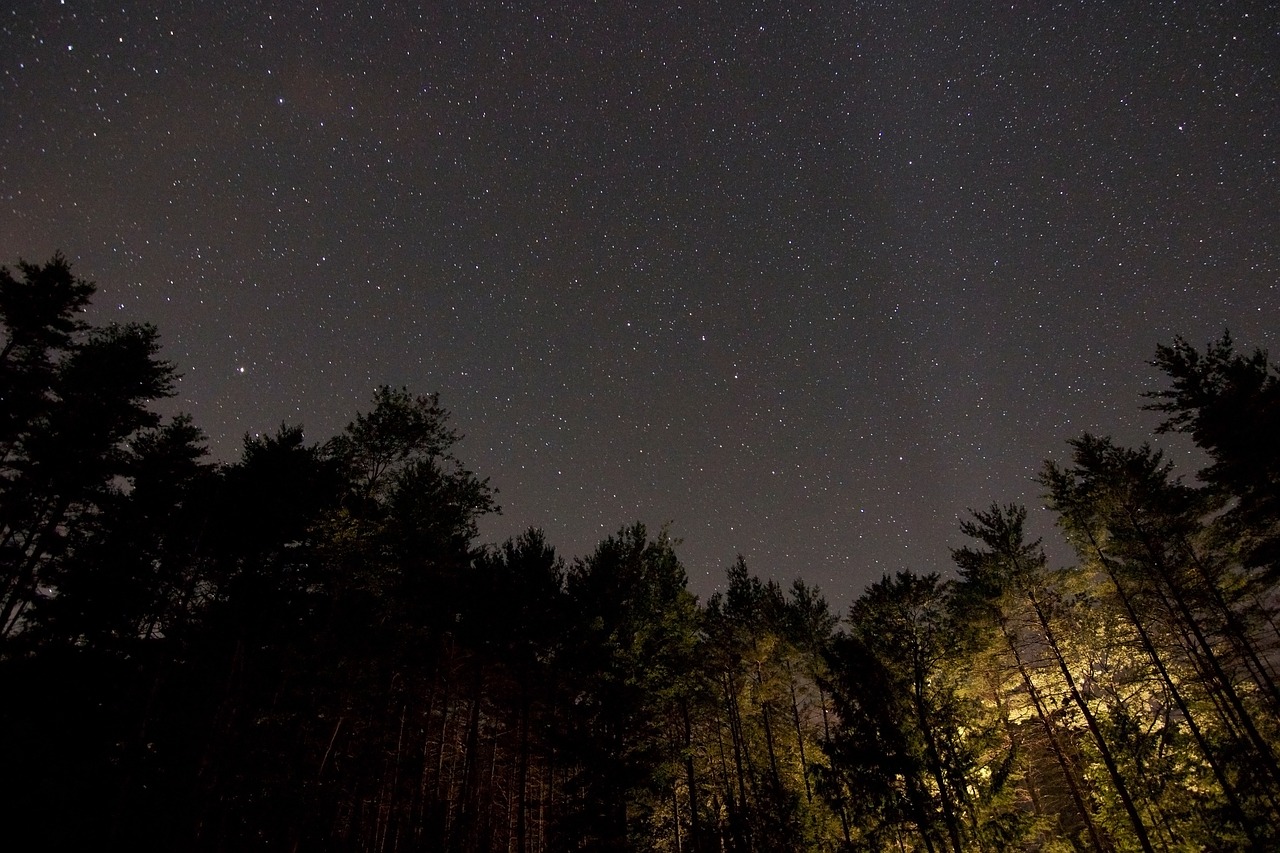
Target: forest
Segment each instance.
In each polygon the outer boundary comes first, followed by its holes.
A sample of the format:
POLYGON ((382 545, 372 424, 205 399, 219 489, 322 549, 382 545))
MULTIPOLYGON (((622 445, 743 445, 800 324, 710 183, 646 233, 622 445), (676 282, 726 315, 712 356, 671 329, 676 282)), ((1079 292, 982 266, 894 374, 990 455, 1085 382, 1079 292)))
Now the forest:
POLYGON ((969 514, 950 575, 898 573, 870 585, 845 613, 834 613, 817 588, 760 577, 739 557, 720 593, 697 601, 668 533, 625 525, 588 555, 566 560, 537 529, 498 545, 479 543, 478 520, 496 509, 494 489, 454 455, 459 436, 438 398, 384 386, 338 435, 310 444, 296 425, 245 440, 239 460, 214 465, 191 418, 158 416, 153 404, 175 394, 175 375, 150 324, 90 325, 84 317, 95 290, 61 257, 0 270, 0 798, 11 838, 20 826, 40 849, 478 851, 734 851, 1259 851, 1280 849, 1280 374, 1263 351, 1239 351, 1228 335, 1203 347, 1175 339, 1152 356, 1165 382, 1142 402, 1201 449, 1208 466, 1185 482, 1153 446, 1126 447, 1100 435, 1069 436, 1070 459, 1041 469, 1044 502, 1075 553, 1070 565, 1055 568, 1027 531, 1027 509, 998 503, 969 514))

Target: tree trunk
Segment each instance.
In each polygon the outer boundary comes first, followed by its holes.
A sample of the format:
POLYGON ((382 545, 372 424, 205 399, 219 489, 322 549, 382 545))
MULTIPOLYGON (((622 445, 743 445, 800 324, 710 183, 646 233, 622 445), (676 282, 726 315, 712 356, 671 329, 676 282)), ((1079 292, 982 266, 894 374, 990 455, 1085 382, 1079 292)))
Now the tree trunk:
POLYGON ((1002 633, 1014 658, 1015 664, 1031 699, 1038 718, 1044 728, 1050 748, 1061 768, 1070 794, 1096 850, 1108 853, 1114 849, 1110 843, 1105 843, 1095 823, 1076 778, 1074 770, 1064 751, 1038 691, 1023 660, 1015 639, 1008 629, 1006 618, 1002 612, 996 614, 1002 633))
POLYGON ((1111 750, 1091 709, 1079 690, 1073 675, 1063 656, 1058 641, 1045 612, 1030 587, 1025 593, 1036 615, 1049 648, 1067 686, 1073 701, 1080 709, 1129 820, 1145 853, 1155 853, 1150 841, 1147 829, 1139 814, 1111 750))

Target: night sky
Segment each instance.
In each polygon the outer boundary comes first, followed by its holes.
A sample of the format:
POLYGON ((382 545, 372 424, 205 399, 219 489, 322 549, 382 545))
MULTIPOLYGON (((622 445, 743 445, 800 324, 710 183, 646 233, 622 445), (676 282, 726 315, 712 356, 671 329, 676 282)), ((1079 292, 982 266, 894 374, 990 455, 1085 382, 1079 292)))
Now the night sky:
MULTIPOLYGON (((886 571, 946 571, 965 508, 1013 500, 1039 505, 1039 464, 1085 430, 1139 443, 1157 422, 1138 395, 1160 385, 1147 361, 1178 333, 1201 345, 1228 327, 1240 344, 1280 350, 1280 18, 1273 3, 562 3, 18 2, 0 11, 0 261, 45 260, 60 248, 99 289, 93 320, 153 321, 183 379, 172 409, 191 412, 218 459, 235 459, 243 434, 301 422, 313 441, 335 434, 383 383, 439 394, 465 438, 458 456, 498 488, 503 514, 483 525, 487 542, 539 525, 564 555, 583 554, 624 523, 671 523, 696 593, 708 595, 738 552, 759 575, 816 582, 839 607, 886 571)), ((1197 467, 1183 446, 1173 457, 1189 475, 1197 467)))

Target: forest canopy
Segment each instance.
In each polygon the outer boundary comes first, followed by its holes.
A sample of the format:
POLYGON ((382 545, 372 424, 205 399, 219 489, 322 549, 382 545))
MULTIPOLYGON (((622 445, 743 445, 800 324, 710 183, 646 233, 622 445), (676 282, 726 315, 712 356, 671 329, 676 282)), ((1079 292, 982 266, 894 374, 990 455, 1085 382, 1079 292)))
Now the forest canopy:
POLYGON ((1203 450, 1210 464, 1187 482, 1154 446, 1125 447, 1102 435, 1068 436, 1068 461, 1045 463, 1038 482, 1075 560, 1057 568, 1027 531, 1028 509, 998 502, 970 514, 951 575, 900 573, 872 584, 843 615, 833 612, 817 588, 760 577, 739 556, 719 593, 697 601, 669 534, 628 523, 586 555, 566 561, 537 529, 497 545, 479 542, 478 520, 497 509, 495 490, 454 455, 460 436, 437 397, 384 386, 336 437, 310 444, 297 424, 246 440, 234 463, 210 463, 201 429, 187 416, 160 417, 153 404, 175 394, 175 375, 150 324, 91 326, 84 317, 95 290, 60 256, 0 270, 0 724, 5 809, 43 849, 586 851, 1085 851, 1268 850, 1280 847, 1280 622, 1280 374, 1263 351, 1241 352, 1227 334, 1202 349, 1180 338, 1155 350, 1153 363, 1165 377, 1144 404, 1203 450))

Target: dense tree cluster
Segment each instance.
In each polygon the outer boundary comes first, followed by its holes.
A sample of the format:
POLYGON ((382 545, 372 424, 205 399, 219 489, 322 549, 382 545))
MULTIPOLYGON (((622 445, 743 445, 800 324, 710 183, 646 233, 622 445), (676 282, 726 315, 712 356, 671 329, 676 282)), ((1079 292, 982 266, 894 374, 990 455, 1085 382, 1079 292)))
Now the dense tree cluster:
POLYGON ((159 418, 149 405, 174 392, 174 369, 159 357, 156 329, 145 325, 89 327, 82 316, 94 290, 58 258, 0 274, 0 747, 8 822, 49 849, 581 851, 1099 851, 1266 850, 1280 848, 1280 628, 1276 613, 1280 560, 1280 378, 1263 353, 1240 355, 1226 336, 1201 352, 1179 340, 1155 354, 1170 386, 1151 395, 1168 431, 1187 432, 1211 461, 1194 486, 1177 478, 1158 452, 1087 435, 1072 440, 1070 463, 1046 465, 1040 482, 1077 559, 1059 569, 1026 534, 1026 509, 999 505, 971 514, 953 578, 902 573, 871 585, 842 618, 806 583, 784 588, 735 562, 723 591, 702 604, 690 593, 671 537, 628 526, 569 563, 535 530, 495 547, 477 543, 477 520, 496 509, 494 491, 451 454, 459 438, 436 398, 383 387, 339 436, 311 445, 297 426, 246 440, 238 462, 209 464, 200 432, 187 417, 159 418))

